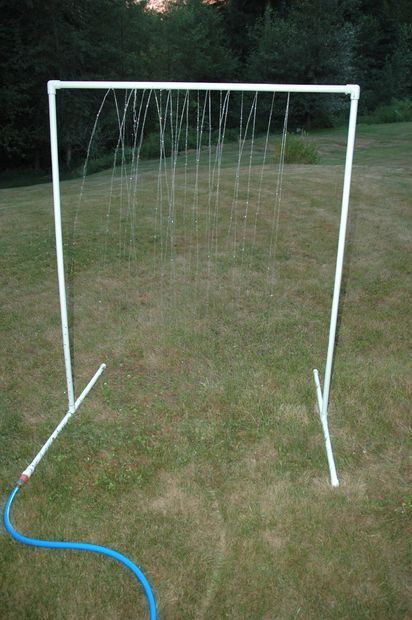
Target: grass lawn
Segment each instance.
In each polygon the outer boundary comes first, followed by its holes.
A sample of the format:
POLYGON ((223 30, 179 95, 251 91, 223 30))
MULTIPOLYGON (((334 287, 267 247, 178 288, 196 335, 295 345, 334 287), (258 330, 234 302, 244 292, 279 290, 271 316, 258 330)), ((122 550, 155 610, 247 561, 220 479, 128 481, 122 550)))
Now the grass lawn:
MULTIPOLYGON (((310 135, 321 153, 319 165, 286 165, 279 211, 274 212, 274 167, 254 163, 250 180, 247 159, 236 194, 236 143, 223 154, 218 201, 209 199, 210 167, 178 158, 173 196, 167 181, 157 182, 157 163, 142 162, 136 209, 127 198, 132 185, 107 171, 87 177, 79 206, 80 179, 61 183, 68 292, 77 394, 104 360, 108 369, 15 501, 12 517, 17 529, 28 536, 62 540, 80 540, 110 546, 126 554, 142 568, 153 586, 161 619, 332 620, 411 618, 411 588, 410 395, 410 270, 412 123, 359 126, 352 189, 346 261, 330 409, 330 427, 341 487, 330 488, 312 374, 314 366, 323 374, 336 249, 345 136, 340 129, 310 135), (199 187, 195 198, 185 189, 187 177, 199 187)), ((55 267, 51 185, 0 190, 1 254, 0 478, 3 502, 18 477, 66 411, 66 402, 55 267)), ((147 618, 144 594, 125 568, 101 557, 28 548, 9 539, 3 530, 0 537, 0 617, 9 619, 84 618, 147 618)), ((261 138, 252 148, 263 151, 261 138)))

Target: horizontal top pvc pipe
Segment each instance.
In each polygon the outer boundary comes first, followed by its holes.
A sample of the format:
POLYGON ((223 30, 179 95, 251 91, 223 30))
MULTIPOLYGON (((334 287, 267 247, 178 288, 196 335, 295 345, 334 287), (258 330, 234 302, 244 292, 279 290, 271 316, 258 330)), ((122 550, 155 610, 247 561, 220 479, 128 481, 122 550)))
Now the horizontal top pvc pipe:
POLYGON ((218 83, 196 82, 184 82, 140 81, 70 81, 50 80, 48 83, 48 94, 55 94, 56 89, 145 89, 198 90, 231 91, 272 92, 284 92, 334 94, 342 94, 351 95, 351 99, 358 99, 360 90, 359 86, 355 84, 337 85, 312 85, 290 84, 262 84, 240 83, 218 83))

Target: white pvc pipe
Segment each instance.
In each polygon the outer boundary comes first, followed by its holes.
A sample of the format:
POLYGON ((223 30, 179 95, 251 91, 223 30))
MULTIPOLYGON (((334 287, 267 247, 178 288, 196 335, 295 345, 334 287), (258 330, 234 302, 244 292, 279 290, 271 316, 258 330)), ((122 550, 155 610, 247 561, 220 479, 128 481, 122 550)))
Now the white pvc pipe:
POLYGON ((69 411, 74 412, 75 403, 73 379, 70 346, 65 281, 63 243, 62 232, 61 211, 58 150, 56 110, 56 99, 55 92, 48 90, 51 152, 53 195, 57 268, 61 319, 63 346, 65 368, 69 411))
POLYGON ((322 393, 318 370, 314 368, 313 373, 316 387, 316 391, 318 403, 318 408, 325 442, 325 446, 330 476, 331 485, 334 487, 338 487, 339 485, 334 458, 330 436, 327 419, 322 417, 323 401, 322 393))
POLYGON ((107 364, 103 363, 102 363, 99 368, 98 370, 86 386, 80 395, 77 399, 75 403, 75 408, 77 411, 77 409, 88 394, 91 390, 96 382, 99 378, 105 369, 107 364))
POLYGON ((328 347, 323 392, 321 390, 318 371, 314 369, 314 375, 321 422, 324 436, 331 481, 332 486, 339 486, 333 454, 328 425, 328 410, 331 379, 335 345, 336 333, 342 277, 347 224, 353 159, 355 140, 359 90, 351 94, 351 102, 348 132, 342 200, 341 214, 337 255, 333 296, 330 323, 328 347))
POLYGON ((92 388, 106 367, 103 363, 75 402, 70 345, 65 281, 63 239, 62 229, 58 148, 56 104, 56 92, 54 88, 48 88, 50 135, 54 215, 56 246, 56 255, 60 308, 65 369, 68 401, 68 410, 66 414, 32 461, 20 476, 20 484, 27 482, 53 442, 61 432, 92 388))
POLYGON ((346 155, 344 180, 338 246, 337 255, 334 288, 331 313, 328 348, 324 381, 323 395, 322 417, 327 419, 332 368, 334 353, 336 332, 342 276, 345 244, 348 214, 351 178, 355 139, 358 99, 352 98, 351 102, 346 155))
POLYGON ((313 85, 291 84, 261 84, 239 83, 218 83, 196 82, 128 81, 70 81, 50 80, 48 83, 48 90, 49 94, 54 93, 56 89, 145 89, 176 90, 195 90, 259 92, 288 92, 311 93, 336 94, 344 94, 354 96, 359 98, 359 86, 354 84, 340 85, 313 85))
POLYGON ((317 369, 314 369, 313 372, 315 383, 316 388, 316 392, 318 403, 319 414, 321 415, 323 406, 323 400, 321 387, 320 383, 319 374, 317 369))
POLYGON ((330 474, 330 482, 333 487, 338 487, 339 485, 333 453, 330 437, 327 419, 321 417, 321 420, 324 437, 329 470, 330 474))
POLYGON ((23 472, 20 477, 20 484, 27 482, 33 473, 38 464, 42 459, 54 441, 66 425, 75 412, 101 375, 107 365, 102 363, 98 370, 76 401, 73 408, 69 410, 34 458, 28 466, 23 472))

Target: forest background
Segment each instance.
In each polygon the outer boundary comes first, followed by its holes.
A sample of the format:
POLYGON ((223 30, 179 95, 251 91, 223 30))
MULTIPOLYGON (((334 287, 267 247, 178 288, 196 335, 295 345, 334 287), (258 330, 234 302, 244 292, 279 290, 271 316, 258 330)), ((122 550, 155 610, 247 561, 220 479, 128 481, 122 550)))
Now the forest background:
MULTIPOLYGON (((49 147, 46 84, 49 79, 82 80, 140 80, 292 83, 359 83, 362 88, 360 114, 374 121, 412 121, 412 3, 408 0, 208 0, 175 0, 167 3, 167 9, 162 12, 150 9, 146 0, 0 0, 1 19, 0 30, 0 161, 2 178, 11 177, 11 171, 33 172, 40 177, 49 173, 49 147)), ((59 110, 60 146, 66 174, 79 166, 87 147, 90 127, 101 93, 76 92, 67 95, 59 110)), ((342 113, 333 98, 306 97, 304 103, 296 106, 289 127, 329 127, 342 123, 342 113)), ((101 156, 113 145, 104 137, 113 133, 102 128, 93 157, 101 156)))

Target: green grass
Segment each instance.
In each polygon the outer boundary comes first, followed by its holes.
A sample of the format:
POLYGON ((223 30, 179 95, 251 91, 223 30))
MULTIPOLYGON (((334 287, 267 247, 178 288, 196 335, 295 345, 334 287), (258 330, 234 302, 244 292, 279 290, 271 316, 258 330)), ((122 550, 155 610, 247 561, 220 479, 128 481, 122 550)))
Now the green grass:
MULTIPOLYGON (((195 180, 195 161, 179 156, 176 180, 176 232, 171 245, 166 199, 162 221, 156 212, 157 163, 143 161, 136 213, 126 210, 117 176, 109 206, 110 170, 88 177, 78 211, 79 179, 62 182, 63 221, 77 393, 104 360, 109 367, 16 500, 12 518, 21 532, 45 538, 89 541, 114 547, 137 562, 154 586, 160 618, 323 619, 407 619, 412 613, 409 587, 411 503, 408 456, 410 384, 410 364, 407 333, 410 328, 410 172, 412 123, 359 126, 338 339, 331 397, 330 424, 341 487, 330 489, 312 376, 315 365, 323 374, 336 244, 346 134, 338 129, 310 134, 320 156, 319 165, 286 165, 273 269, 268 254, 273 222, 273 163, 264 172, 258 218, 256 213, 263 138, 254 145, 256 155, 248 199, 248 157, 246 152, 234 214, 232 208, 238 144, 228 144, 222 164, 217 253, 209 233, 215 205, 208 202, 208 165, 199 166, 199 204, 194 212, 184 189, 185 174, 195 180), (246 226, 243 216, 249 199, 246 226)), ((16 478, 65 413, 64 378, 55 269, 51 189, 49 185, 1 190, 1 357, 0 384, 1 487, 4 501, 16 478)), ((80 554, 35 550, 16 544, 1 532, 0 605, 2 619, 147 617, 144 597, 127 571, 109 561, 80 554)))
MULTIPOLYGON (((374 125, 364 124, 359 124, 357 130, 357 141, 354 165, 386 166, 391 170, 398 167, 409 168, 410 146, 412 135, 412 123, 403 123, 374 125)), ((317 144, 322 164, 336 164, 341 163, 346 141, 347 130, 343 128, 335 129, 320 130, 308 136, 317 144)))

